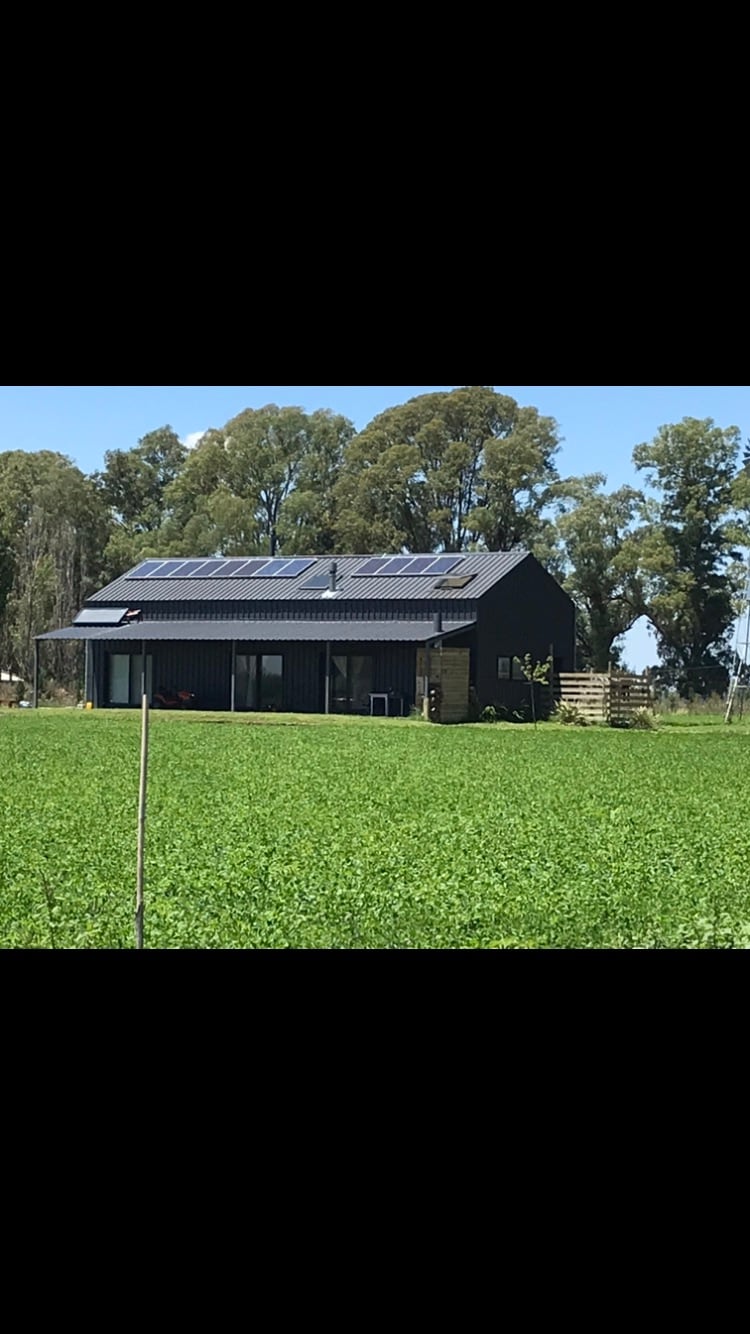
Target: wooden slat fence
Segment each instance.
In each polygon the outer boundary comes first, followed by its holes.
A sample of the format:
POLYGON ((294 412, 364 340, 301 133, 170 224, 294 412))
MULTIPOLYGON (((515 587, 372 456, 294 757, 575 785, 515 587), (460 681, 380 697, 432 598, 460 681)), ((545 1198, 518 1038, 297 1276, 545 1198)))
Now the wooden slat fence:
MULTIPOLYGON (((468 648, 432 649, 430 660, 430 681, 440 687, 441 695, 440 722, 445 723, 464 722, 468 716, 470 653, 468 648)), ((419 649, 417 655, 417 681, 424 680, 426 671, 426 657, 424 649, 419 649)), ((418 706, 422 697, 418 695, 418 706)))
POLYGON ((561 673, 555 679, 555 701, 573 704, 588 722, 604 722, 615 725, 625 722, 637 708, 654 708, 653 693, 648 675, 639 676, 613 673, 581 672, 577 673, 561 673))

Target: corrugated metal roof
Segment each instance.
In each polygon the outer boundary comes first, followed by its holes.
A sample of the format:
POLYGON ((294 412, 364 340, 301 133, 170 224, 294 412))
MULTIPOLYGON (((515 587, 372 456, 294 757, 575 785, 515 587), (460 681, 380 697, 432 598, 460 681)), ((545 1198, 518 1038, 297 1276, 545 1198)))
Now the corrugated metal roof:
POLYGON ((93 625, 74 625, 36 636, 35 640, 82 640, 98 638, 103 632, 102 626, 93 625))
POLYGON ((513 551, 464 553, 452 574, 475 575, 464 589, 437 589, 438 576, 391 576, 353 577, 353 572, 372 555, 328 556, 315 558, 315 563, 294 579, 269 578, 185 579, 132 579, 124 575, 89 599, 89 604, 105 601, 128 600, 130 604, 140 606, 144 603, 218 601, 325 601, 321 590, 302 588, 314 575, 327 574, 333 558, 337 564, 337 584, 342 598, 348 600, 431 600, 459 601, 480 597, 530 555, 526 550, 518 549, 513 551))
POLYGON ((446 621, 441 631, 436 631, 431 620, 420 621, 238 621, 153 621, 112 628, 73 626, 38 636, 42 640, 71 639, 88 639, 116 641, 196 641, 203 640, 248 642, 403 642, 423 643, 436 639, 445 638, 471 628, 477 623, 473 620, 446 621))

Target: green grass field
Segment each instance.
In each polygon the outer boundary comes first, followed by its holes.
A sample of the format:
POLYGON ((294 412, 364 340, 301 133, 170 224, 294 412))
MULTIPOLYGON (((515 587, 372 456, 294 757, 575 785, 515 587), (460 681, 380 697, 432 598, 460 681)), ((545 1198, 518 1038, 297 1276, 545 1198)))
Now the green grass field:
MULTIPOLYGON (((656 732, 517 726, 436 727, 416 721, 154 714, 151 720, 147 839, 145 940, 147 947, 394 948, 403 947, 746 947, 750 945, 750 817, 741 795, 750 747, 750 724, 671 726, 666 719, 656 732)), ((50 948, 133 946, 139 729, 137 713, 40 710, 0 715, 0 946, 50 948)))

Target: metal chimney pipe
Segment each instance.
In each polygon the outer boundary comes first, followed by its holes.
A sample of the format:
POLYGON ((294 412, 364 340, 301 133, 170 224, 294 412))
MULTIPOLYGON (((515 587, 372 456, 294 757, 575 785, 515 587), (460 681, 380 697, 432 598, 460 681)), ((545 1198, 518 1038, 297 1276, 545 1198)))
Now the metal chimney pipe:
POLYGON ((443 628, 442 619, 442 611, 439 610, 434 613, 433 620, 433 629, 435 633, 441 632, 443 628))
POLYGON ((337 565, 336 561, 332 561, 329 568, 329 592, 336 592, 337 565))

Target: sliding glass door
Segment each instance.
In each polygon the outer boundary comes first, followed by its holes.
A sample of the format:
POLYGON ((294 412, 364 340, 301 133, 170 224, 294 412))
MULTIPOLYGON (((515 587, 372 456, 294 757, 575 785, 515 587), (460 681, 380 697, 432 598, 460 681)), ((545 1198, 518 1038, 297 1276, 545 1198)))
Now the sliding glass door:
POLYGON ((283 707, 283 655, 261 655, 260 659, 259 692, 259 706, 262 710, 279 712, 283 707))
POLYGON ((237 653, 235 661, 235 709, 239 711, 283 711, 283 656, 278 654, 243 654, 237 653))
POLYGON ((235 660, 235 710, 240 711, 251 711, 257 709, 257 655, 238 654, 235 660))
POLYGON ((332 654, 331 659, 331 711, 338 713, 369 713, 369 696, 372 690, 373 672, 372 657, 367 655, 350 655, 332 654))
POLYGON ((111 705, 128 706, 130 702, 130 654, 109 654, 109 684, 108 701, 111 705))
MULTIPOLYGON (((142 654, 127 654, 113 653, 108 655, 109 668, 108 679, 108 703, 114 706, 127 707, 131 705, 139 705, 141 701, 142 669, 142 654)), ((153 694, 153 659, 151 654, 146 654, 146 692, 150 702, 153 694)))

